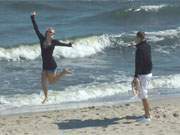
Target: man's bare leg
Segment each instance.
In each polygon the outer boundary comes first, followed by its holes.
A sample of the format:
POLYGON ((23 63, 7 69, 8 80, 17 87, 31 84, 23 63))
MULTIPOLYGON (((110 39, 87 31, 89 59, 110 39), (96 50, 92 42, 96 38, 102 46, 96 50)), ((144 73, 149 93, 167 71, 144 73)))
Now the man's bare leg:
POLYGON ((150 110, 149 103, 147 99, 142 99, 143 104, 145 113, 145 117, 148 118, 150 118, 150 110))

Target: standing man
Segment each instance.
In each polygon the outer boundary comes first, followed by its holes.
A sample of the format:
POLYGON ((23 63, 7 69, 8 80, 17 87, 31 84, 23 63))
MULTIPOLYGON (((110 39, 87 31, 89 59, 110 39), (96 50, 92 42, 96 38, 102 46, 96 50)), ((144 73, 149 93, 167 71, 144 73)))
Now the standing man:
POLYGON ((145 33, 143 32, 137 32, 136 37, 136 46, 135 63, 135 73, 133 81, 133 83, 137 84, 138 82, 140 83, 139 96, 142 101, 145 113, 144 116, 140 121, 146 123, 151 121, 150 114, 150 108, 148 100, 148 86, 150 81, 152 77, 152 69, 151 52, 151 47, 147 42, 145 38, 145 33))

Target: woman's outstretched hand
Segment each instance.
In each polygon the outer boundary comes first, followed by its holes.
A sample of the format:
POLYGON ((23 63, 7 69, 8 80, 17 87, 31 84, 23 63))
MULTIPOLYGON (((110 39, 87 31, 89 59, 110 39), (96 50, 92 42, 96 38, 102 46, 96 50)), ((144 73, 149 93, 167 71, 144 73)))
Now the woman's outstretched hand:
POLYGON ((33 11, 31 15, 34 16, 38 15, 37 14, 36 11, 33 11))

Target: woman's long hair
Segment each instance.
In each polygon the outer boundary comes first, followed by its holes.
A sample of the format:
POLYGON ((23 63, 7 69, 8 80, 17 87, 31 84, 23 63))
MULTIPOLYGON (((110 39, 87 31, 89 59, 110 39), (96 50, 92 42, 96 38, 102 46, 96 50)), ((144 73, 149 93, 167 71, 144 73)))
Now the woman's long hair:
POLYGON ((54 37, 48 37, 48 31, 51 31, 49 30, 54 31, 54 29, 50 27, 50 28, 47 29, 45 33, 45 39, 43 43, 43 47, 46 48, 50 46, 52 41, 52 38, 54 37))
POLYGON ((48 31, 46 31, 45 34, 45 39, 43 43, 43 47, 46 48, 51 45, 51 40, 52 39, 48 38, 48 31))

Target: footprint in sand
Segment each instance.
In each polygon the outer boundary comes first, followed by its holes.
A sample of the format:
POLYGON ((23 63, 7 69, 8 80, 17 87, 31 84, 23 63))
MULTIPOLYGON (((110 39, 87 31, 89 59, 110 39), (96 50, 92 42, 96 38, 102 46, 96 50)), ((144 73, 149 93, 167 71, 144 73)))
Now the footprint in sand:
POLYGON ((173 112, 173 116, 177 118, 178 116, 179 118, 179 114, 175 112, 174 114, 173 112))
POLYGON ((46 115, 42 115, 41 117, 48 118, 53 118, 51 117, 46 115))

